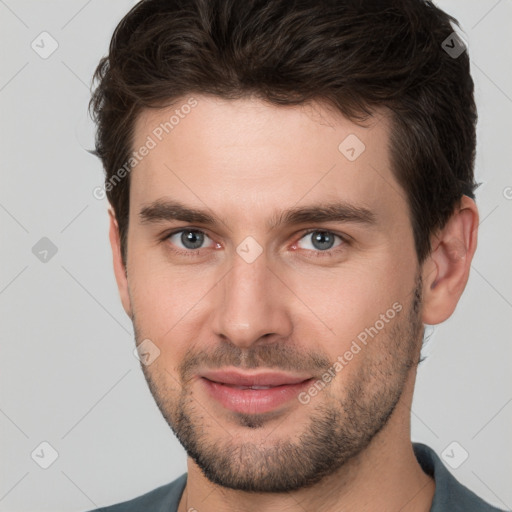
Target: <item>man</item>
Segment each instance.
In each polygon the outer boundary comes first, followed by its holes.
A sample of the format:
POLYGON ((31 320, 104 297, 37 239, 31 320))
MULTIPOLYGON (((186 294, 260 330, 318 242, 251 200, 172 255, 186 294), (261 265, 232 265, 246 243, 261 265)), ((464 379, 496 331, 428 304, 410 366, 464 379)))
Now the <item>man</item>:
POLYGON ((432 4, 421 0, 372 1, 368 0, 145 0, 136 5, 117 26, 109 51, 94 74, 98 82, 91 104, 98 127, 96 148, 106 171, 105 191, 110 202, 110 233, 116 278, 125 311, 132 319, 143 372, 159 409, 188 454, 188 472, 175 481, 134 500, 104 509, 111 511, 387 511, 497 511, 455 480, 430 447, 410 441, 410 410, 425 324, 439 324, 451 316, 465 287, 477 242, 478 212, 474 200, 475 107, 467 54, 451 23, 455 21, 432 4))

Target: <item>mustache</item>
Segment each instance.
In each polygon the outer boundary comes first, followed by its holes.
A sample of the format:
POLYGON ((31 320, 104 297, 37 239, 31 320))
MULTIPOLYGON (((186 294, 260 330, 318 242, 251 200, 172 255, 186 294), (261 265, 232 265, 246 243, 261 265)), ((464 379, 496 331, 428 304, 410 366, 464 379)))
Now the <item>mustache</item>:
POLYGON ((263 345, 256 345, 246 349, 241 348, 232 344, 223 344, 208 352, 203 350, 195 352, 191 349, 187 352, 182 363, 179 368, 179 373, 183 382, 190 380, 199 369, 218 369, 228 366, 232 366, 242 369, 255 369, 260 368, 311 373, 313 375, 324 372, 331 364, 330 359, 324 354, 276 342, 271 344, 263 345))

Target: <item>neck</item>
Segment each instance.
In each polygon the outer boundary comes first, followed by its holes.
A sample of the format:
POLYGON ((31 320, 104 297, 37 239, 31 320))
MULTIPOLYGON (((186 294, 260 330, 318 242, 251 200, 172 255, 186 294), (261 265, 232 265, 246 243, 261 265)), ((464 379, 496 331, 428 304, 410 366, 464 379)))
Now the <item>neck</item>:
POLYGON ((283 494, 251 493, 224 488, 208 481, 197 465, 189 457, 187 483, 177 512, 199 511, 204 512, 227 512, 243 510, 247 512, 271 512, 275 511, 302 512, 306 510, 315 510, 319 512, 351 511, 384 512, 430 512, 435 488, 434 480, 423 472, 414 454, 410 436, 410 412, 416 369, 412 369, 402 396, 387 424, 372 440, 366 448, 337 471, 314 486, 283 494))

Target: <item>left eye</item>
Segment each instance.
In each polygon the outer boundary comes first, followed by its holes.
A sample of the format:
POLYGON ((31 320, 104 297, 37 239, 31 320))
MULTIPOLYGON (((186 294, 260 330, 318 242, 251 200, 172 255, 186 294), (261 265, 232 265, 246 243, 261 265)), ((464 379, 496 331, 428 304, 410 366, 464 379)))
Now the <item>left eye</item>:
POLYGON ((315 250, 323 252, 328 251, 334 247, 335 239, 339 239, 341 243, 337 245, 341 245, 344 241, 340 236, 328 231, 323 231, 317 230, 315 231, 311 231, 305 234, 300 240, 297 244, 300 244, 302 240, 310 240, 309 244, 306 244, 306 246, 300 246, 300 248, 311 250, 315 250))

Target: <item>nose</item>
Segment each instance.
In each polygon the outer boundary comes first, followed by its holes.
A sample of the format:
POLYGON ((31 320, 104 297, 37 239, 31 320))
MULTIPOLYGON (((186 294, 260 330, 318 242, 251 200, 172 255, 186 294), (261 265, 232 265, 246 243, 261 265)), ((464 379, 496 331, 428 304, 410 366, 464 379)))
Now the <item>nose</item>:
POLYGON ((290 311, 291 301, 291 292, 267 265, 264 252, 251 264, 235 254, 232 268, 218 286, 214 306, 215 310, 213 324, 214 331, 217 336, 232 343, 240 348, 248 348, 264 338, 266 344, 271 337, 276 339, 285 338, 291 335, 293 328, 290 311))

